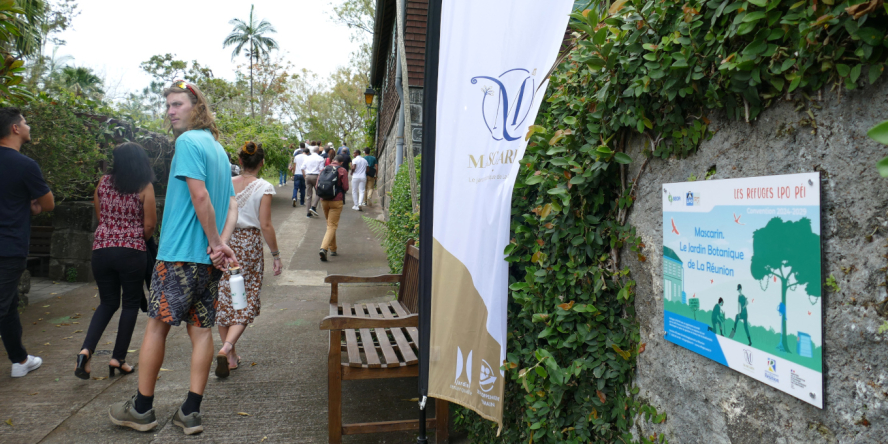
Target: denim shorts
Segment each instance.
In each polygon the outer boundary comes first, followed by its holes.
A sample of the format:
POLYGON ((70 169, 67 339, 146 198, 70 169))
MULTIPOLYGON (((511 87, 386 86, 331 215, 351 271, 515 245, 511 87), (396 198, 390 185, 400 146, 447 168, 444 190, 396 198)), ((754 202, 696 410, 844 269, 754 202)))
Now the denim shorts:
POLYGON ((219 281, 223 273, 211 265, 188 262, 175 262, 157 261, 152 275, 148 309, 149 316, 172 326, 179 326, 182 321, 200 328, 210 328, 215 326, 216 309, 219 281))

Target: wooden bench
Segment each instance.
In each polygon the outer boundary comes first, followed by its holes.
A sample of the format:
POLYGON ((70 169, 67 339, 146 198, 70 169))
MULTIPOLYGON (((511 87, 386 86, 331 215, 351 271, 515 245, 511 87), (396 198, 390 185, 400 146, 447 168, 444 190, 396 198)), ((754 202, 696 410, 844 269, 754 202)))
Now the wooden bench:
POLYGON ((48 270, 48 266, 51 250, 51 237, 55 227, 47 226, 32 226, 29 243, 29 255, 27 259, 28 264, 36 262, 39 273, 45 275, 48 270))
MULTIPOLYGON (((414 377, 418 376, 418 336, 419 251, 411 239, 407 244, 402 274, 367 277, 332 275, 326 277, 325 282, 331 283, 330 314, 320 324, 321 330, 330 330, 330 341, 328 363, 329 443, 340 444, 343 435, 411 430, 419 430, 419 419, 398 421, 346 424, 342 423, 342 380, 351 380, 414 377), (338 301, 338 285, 346 283, 400 283, 397 301, 378 303, 347 303, 338 301)), ((427 429, 435 429, 438 443, 447 442, 449 430, 449 402, 436 400, 436 418, 427 419, 427 429)))

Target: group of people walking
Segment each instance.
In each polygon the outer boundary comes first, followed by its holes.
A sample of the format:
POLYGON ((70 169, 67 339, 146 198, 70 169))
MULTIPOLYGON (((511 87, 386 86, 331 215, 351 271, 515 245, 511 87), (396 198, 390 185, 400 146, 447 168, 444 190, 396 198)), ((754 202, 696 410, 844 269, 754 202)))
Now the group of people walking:
POLYGON ((352 190, 353 210, 362 211, 362 207, 372 205, 372 193, 375 186, 377 159, 370 154, 370 149, 356 150, 352 159, 351 149, 345 144, 335 151, 332 142, 328 143, 325 151, 321 147, 321 141, 309 141, 307 145, 304 141, 293 153, 293 160, 290 165, 290 170, 294 176, 294 186, 292 200, 292 207, 307 206, 306 217, 318 217, 317 206, 320 202, 327 224, 327 229, 319 251, 320 260, 326 262, 329 256, 337 256, 336 233, 344 204, 346 191, 352 190), (351 182, 349 182, 349 173, 351 173, 351 182))
MULTIPOLYGON (((111 422, 145 432, 158 426, 153 405, 155 386, 164 357, 166 339, 171 327, 185 323, 192 345, 190 389, 172 421, 189 435, 203 431, 200 408, 215 353, 215 376, 227 378, 240 362, 236 347, 239 338, 260 313, 260 295, 264 268, 263 239, 272 252, 274 275, 279 275, 283 268, 271 219, 271 201, 276 187, 259 177, 266 156, 261 143, 247 142, 237 150, 238 176, 219 140, 219 131, 206 99, 197 86, 178 80, 163 92, 167 105, 166 122, 175 139, 175 153, 171 165, 162 226, 158 227, 154 189, 154 172, 145 151, 138 143, 125 143, 113 148, 113 165, 98 182, 93 199, 98 224, 93 245, 92 266, 100 300, 74 364, 74 376, 90 380, 95 349, 112 317, 122 306, 114 349, 108 363, 110 376, 135 372, 126 359, 140 309, 149 315, 139 356, 139 377, 137 394, 109 407, 111 422), (212 330, 216 325, 223 342, 218 351, 214 350, 212 330), (231 274, 243 277, 243 288, 228 283, 231 274), (149 286, 149 298, 145 298, 142 284, 149 286), (158 244, 153 241, 156 230, 160 231, 158 244)), ((18 280, 26 266, 31 216, 54 209, 54 198, 36 162, 21 153, 21 146, 30 141, 30 128, 17 108, 0 108, 0 185, 5 191, 0 197, 0 334, 12 365, 12 377, 22 377, 41 366, 42 359, 28 354, 22 343, 22 329, 18 314, 18 280)))

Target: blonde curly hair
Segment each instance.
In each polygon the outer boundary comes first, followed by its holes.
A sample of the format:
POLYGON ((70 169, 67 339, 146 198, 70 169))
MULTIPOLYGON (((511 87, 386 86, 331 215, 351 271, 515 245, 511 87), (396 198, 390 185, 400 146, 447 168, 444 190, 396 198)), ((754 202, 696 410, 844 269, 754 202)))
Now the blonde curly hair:
MULTIPOLYGON (((188 130, 194 130, 207 129, 211 131, 214 137, 218 142, 220 133, 216 125, 214 116, 210 108, 208 101, 200 89, 196 85, 186 82, 187 88, 181 88, 175 85, 178 81, 171 86, 165 89, 163 93, 164 98, 173 93, 186 93, 192 104, 192 108, 188 130)), ((164 125, 176 138, 181 134, 177 134, 173 128, 168 115, 164 115, 164 125)))

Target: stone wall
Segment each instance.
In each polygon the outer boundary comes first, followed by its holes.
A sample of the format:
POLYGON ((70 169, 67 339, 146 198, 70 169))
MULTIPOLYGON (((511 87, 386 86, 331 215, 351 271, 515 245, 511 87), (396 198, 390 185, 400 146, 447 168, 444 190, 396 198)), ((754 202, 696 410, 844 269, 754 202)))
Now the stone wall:
MULTIPOLYGON (((384 209, 388 209, 389 196, 393 183, 396 171, 396 151, 398 114, 400 110, 400 105, 396 105, 394 113, 395 117, 392 121, 391 125, 388 129, 379 128, 386 135, 381 139, 377 151, 379 164, 377 176, 377 191, 375 200, 382 203, 384 209)), ((414 156, 421 154, 422 134, 422 110, 423 88, 410 88, 409 92, 411 107, 411 122, 405 125, 405 137, 412 137, 414 156)), ((407 145, 405 140, 404 149, 406 154, 407 145)))
MULTIPOLYGON (((640 319, 642 341, 648 345, 639 358, 637 377, 641 397, 669 416, 663 424, 639 423, 636 434, 664 433, 671 443, 888 443, 888 333, 878 334, 878 327, 888 319, 888 312, 877 313, 878 307, 886 307, 886 255, 888 247, 888 180, 880 177, 874 164, 888 154, 888 149, 865 137, 868 129, 888 117, 888 83, 883 82, 858 92, 823 92, 822 110, 813 110, 817 129, 811 127, 807 113, 794 111, 795 102, 781 102, 765 112, 752 124, 726 120, 723 115, 708 115, 716 132, 711 140, 703 142, 698 153, 684 160, 652 160, 639 182, 636 201, 629 220, 645 243, 643 264, 626 250, 623 255, 637 284, 636 310, 640 319), (661 184, 687 181, 692 174, 701 179, 713 165, 717 172, 712 180, 819 171, 821 175, 822 277, 836 276, 841 292, 824 292, 824 410, 815 407, 663 339, 661 184)), ((642 141, 633 141, 630 154, 635 160, 627 177, 634 177, 641 163, 642 141)))
POLYGON ((54 230, 52 236, 49 270, 49 279, 82 282, 94 282, 91 268, 92 246, 97 222, 92 202, 65 202, 56 206, 53 212, 53 224, 54 230))

